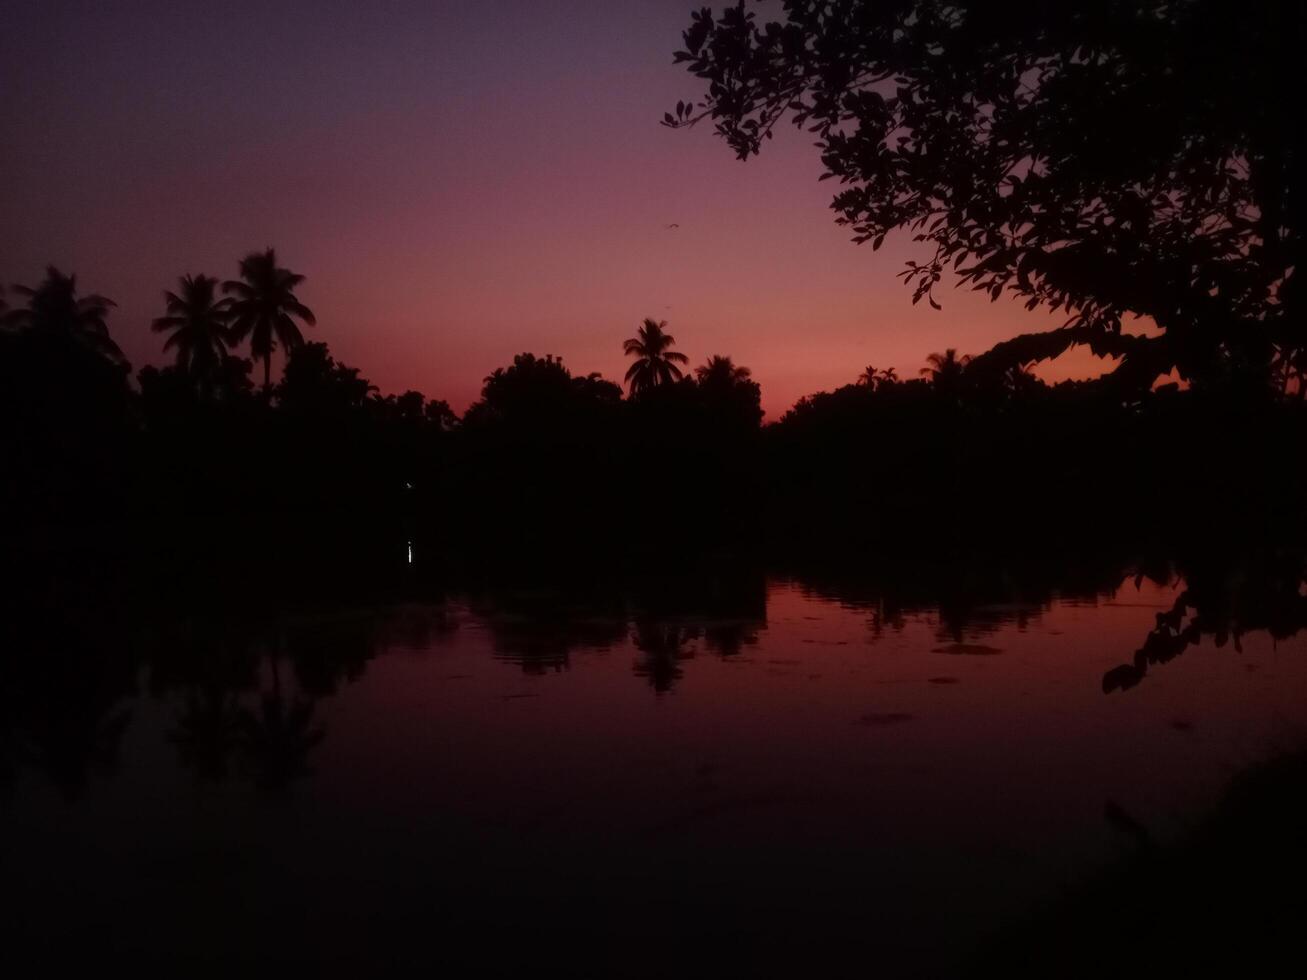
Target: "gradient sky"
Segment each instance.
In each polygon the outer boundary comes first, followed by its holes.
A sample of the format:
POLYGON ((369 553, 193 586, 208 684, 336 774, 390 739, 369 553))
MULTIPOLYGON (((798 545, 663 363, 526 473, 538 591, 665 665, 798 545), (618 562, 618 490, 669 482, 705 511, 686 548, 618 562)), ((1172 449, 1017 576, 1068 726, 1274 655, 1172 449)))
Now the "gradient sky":
MULTIPOLYGON (((110 327, 135 366, 161 362, 161 339, 147 325, 161 310, 161 292, 187 271, 231 277, 242 253, 275 244, 284 264, 309 276, 299 295, 319 316, 312 334, 387 392, 416 388, 461 410, 477 395, 482 377, 523 350, 561 355, 574 372, 622 376, 621 343, 646 315, 664 320, 694 364, 721 352, 752 368, 773 419, 800 395, 852 381, 868 362, 914 376, 929 352, 951 346, 975 353, 1008 336, 1061 321, 962 290, 942 292, 943 312, 916 305, 895 275, 914 248, 903 234, 875 254, 835 224, 816 152, 803 134, 787 129, 759 158, 741 164, 708 127, 677 133, 657 125, 664 110, 698 93, 694 80, 670 61, 694 5, 686 0, 573 0, 189 2, 185 0, 0 1, 0 281, 32 283, 51 261, 119 303, 110 327)), ((1083 376, 1094 369, 1085 356, 1042 372, 1048 377, 1083 376)))

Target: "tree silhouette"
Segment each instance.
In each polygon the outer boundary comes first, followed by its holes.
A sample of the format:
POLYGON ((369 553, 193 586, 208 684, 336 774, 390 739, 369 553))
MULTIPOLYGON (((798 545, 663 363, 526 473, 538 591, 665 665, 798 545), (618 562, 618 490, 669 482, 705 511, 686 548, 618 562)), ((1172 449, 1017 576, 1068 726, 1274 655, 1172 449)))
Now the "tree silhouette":
POLYGON ((857 384, 864 387, 874 389, 884 385, 892 385, 899 381, 895 368, 879 369, 869 364, 858 377, 857 384))
POLYGON ((304 281, 305 277, 278 266, 275 250, 270 248, 263 252, 252 252, 239 262, 240 279, 223 282, 223 290, 233 297, 231 304, 231 331, 234 342, 250 339, 251 356, 256 360, 262 359, 264 364, 264 395, 271 397, 270 359, 278 344, 289 352, 300 346, 304 340, 295 319, 311 326, 316 324, 314 313, 297 299, 293 290, 304 281))
POLYGON ((638 329, 636 337, 627 339, 624 343, 624 354, 636 358, 626 373, 625 379, 633 396, 682 379, 682 372, 677 365, 688 363, 688 358, 682 353, 672 350, 675 338, 664 331, 667 322, 646 318, 638 329))
POLYGON ((278 403, 287 410, 337 419, 351 411, 364 408, 376 387, 360 375, 360 370, 334 360, 325 343, 309 342, 294 347, 288 355, 281 382, 277 387, 278 403))
POLYGON ((210 392, 227 354, 231 299, 217 299, 218 279, 203 275, 185 275, 179 279, 179 292, 165 291, 166 315, 155 319, 152 325, 153 331, 170 334, 164 346, 164 351, 176 350, 176 366, 205 393, 210 392))
POLYGON ((1022 337, 992 352, 1020 364, 1052 357, 1079 343, 1122 359, 1112 381, 1141 392, 1174 368, 1197 385, 1239 374, 1269 389, 1272 365, 1299 362, 1307 341, 1302 311, 1303 210, 1296 194, 1304 173, 1298 136, 1302 101, 1289 96, 1304 31, 1304 7, 1290 0, 1243 5, 1207 0, 1088 4, 917 0, 786 3, 784 22, 760 24, 745 4, 695 13, 675 58, 706 85, 701 102, 679 103, 663 124, 680 128, 708 118, 741 159, 757 153, 784 116, 815 135, 826 173, 842 186, 831 205, 857 240, 879 248, 889 233, 903 229, 932 248, 925 261, 909 261, 902 276, 935 307, 934 289, 948 274, 995 299, 1007 290, 1026 304, 1070 314, 1065 328, 1022 337), (1123 315, 1150 316, 1162 333, 1149 336, 1123 333, 1123 315))
POLYGON ((739 383, 748 381, 752 376, 749 368, 735 365, 729 356, 713 355, 701 366, 695 369, 696 380, 702 385, 729 388, 739 383))
POLYGON ((123 353, 110 337, 106 322, 108 311, 116 304, 102 295, 77 296, 76 275, 65 275, 53 266, 48 266, 45 280, 35 287, 14 285, 15 292, 28 298, 26 306, 7 311, 4 315, 4 325, 18 331, 30 331, 52 340, 71 343, 89 350, 105 360, 116 365, 126 364, 123 353))
POLYGON ((956 391, 966 369, 972 359, 968 354, 959 357, 955 348, 949 348, 942 354, 937 352, 929 355, 927 359, 927 366, 922 368, 920 373, 939 389, 943 390, 956 391))

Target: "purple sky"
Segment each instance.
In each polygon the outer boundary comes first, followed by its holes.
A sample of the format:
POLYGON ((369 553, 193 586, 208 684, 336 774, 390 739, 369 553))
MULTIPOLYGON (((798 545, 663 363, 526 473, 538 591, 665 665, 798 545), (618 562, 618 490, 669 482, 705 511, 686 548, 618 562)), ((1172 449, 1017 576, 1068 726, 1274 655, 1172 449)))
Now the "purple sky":
MULTIPOLYGON (((464 408, 489 372, 523 350, 563 355, 573 371, 622 376, 621 344, 645 315, 664 320, 694 364, 721 352, 752 368, 772 418, 804 393, 852 381, 868 362, 914 375, 929 352, 953 345, 968 353, 1057 319, 969 293, 946 291, 943 313, 916 306, 895 275, 912 250, 904 235, 873 255, 834 224, 816 151, 790 128, 758 159, 742 165, 708 128, 676 133, 656 124, 676 100, 698 95, 694 80, 670 63, 692 5, 684 0, 541 2, 248 2, 0 0, 0 282, 34 282, 48 262, 78 273, 81 285, 118 301, 110 327, 136 366, 162 360, 160 338, 147 327, 177 276, 191 271, 230 277, 242 253, 275 244, 284 263, 309 277, 300 295, 319 315, 312 335, 387 391, 415 388, 464 408)), ((1087 373, 1083 360, 1048 371, 1047 376, 1087 373)))

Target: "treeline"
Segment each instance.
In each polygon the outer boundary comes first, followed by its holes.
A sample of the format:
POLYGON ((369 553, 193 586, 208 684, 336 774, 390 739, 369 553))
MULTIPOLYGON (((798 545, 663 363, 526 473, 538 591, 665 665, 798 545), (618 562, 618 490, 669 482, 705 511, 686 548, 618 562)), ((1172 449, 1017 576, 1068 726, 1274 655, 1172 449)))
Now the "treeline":
POLYGON ((1302 528, 1304 404, 1276 383, 1130 389, 1116 379, 1048 385, 1021 367, 992 368, 947 350, 914 380, 870 367, 845 387, 803 398, 777 422, 763 426, 759 384, 729 358, 717 355, 693 370, 662 324, 647 319, 626 343, 628 391, 596 374, 574 375, 561 359, 524 353, 485 378, 480 399, 461 416, 416 391, 384 396, 361 374, 300 333, 316 319, 293 292, 303 278, 281 267, 270 249, 242 260, 236 280, 184 276, 154 323, 175 363, 133 374, 108 330, 110 300, 78 294, 75 279, 53 270, 4 315, 0 341, 0 432, 6 468, 0 490, 13 541, 46 550, 123 537, 198 555, 233 546, 272 562, 365 550, 490 561, 559 560, 604 554, 648 559, 755 548, 830 549, 891 541, 951 550, 1108 535, 1126 539, 1230 526, 1234 533, 1296 534, 1302 528), (285 370, 274 384, 269 364, 277 349, 286 351, 285 370))

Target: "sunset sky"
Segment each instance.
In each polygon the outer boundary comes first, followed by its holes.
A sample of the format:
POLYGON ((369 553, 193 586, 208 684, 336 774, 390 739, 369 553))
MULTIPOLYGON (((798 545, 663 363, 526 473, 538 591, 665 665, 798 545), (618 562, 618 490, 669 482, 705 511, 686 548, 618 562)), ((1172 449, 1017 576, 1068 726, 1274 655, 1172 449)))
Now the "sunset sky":
MULTIPOLYGON (((1061 318, 949 289, 941 313, 913 304, 896 275, 913 247, 904 234, 875 254, 834 223, 817 153, 804 135, 789 128, 757 159, 741 164, 708 127, 677 133, 657 125, 664 110, 698 93, 694 80, 670 61, 693 5, 687 0, 408 2, 321 0, 203 3, 181 0, 0 0, 0 281, 33 283, 48 262, 78 274, 80 286, 118 301, 110 327, 135 366, 162 360, 161 341, 147 326, 179 274, 195 271, 230 278, 242 253, 275 244, 284 264, 309 276, 299 295, 318 315, 317 338, 387 392, 416 388, 461 410, 477 395, 482 377, 523 350, 561 355, 574 372, 622 377, 621 343, 646 316, 664 320, 694 364, 721 352, 752 368, 772 419, 802 394, 849 382, 869 363, 914 376, 929 352, 951 346, 974 353, 1007 336, 1059 322, 1061 318)), ((1081 359, 1044 376, 1084 375, 1089 362, 1081 359)))

